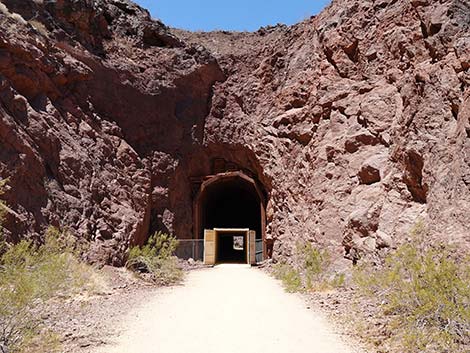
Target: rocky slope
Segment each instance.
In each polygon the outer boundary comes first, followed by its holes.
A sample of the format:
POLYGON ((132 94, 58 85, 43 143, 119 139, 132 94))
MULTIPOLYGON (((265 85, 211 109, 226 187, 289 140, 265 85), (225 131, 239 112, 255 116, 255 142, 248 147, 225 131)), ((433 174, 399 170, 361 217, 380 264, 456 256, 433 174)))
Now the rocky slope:
POLYGON ((129 243, 141 243, 152 230, 161 229, 189 239, 192 235, 192 177, 210 174, 214 158, 221 158, 256 178, 267 196, 267 236, 274 239, 274 256, 289 256, 297 239, 309 239, 354 259, 363 251, 373 253, 403 240, 419 217, 429 225, 433 239, 470 246, 470 171, 470 3, 466 0, 335 0, 322 14, 291 27, 281 26, 263 28, 254 33, 192 33, 169 29, 151 18, 146 11, 125 0, 72 1, 60 0, 54 2, 1 0, 0 9, 0 95, 0 176, 9 179, 9 189, 5 195, 10 207, 5 232, 10 239, 37 235, 49 224, 67 227, 76 235, 91 240, 90 260, 121 265, 129 243))

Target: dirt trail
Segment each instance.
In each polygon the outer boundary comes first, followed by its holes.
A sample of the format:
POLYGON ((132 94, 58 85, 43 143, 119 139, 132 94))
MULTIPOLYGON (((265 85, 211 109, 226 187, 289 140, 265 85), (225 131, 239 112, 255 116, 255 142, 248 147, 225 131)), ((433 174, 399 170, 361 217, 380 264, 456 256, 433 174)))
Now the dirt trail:
POLYGON ((168 353, 298 353, 360 353, 359 349, 347 346, 338 335, 334 334, 332 327, 320 313, 308 308, 300 296, 286 293, 278 282, 259 270, 242 265, 223 265, 214 268, 196 271, 189 274, 184 286, 162 289, 153 299, 143 304, 122 322, 122 328, 114 343, 92 351, 96 353, 151 353, 155 352, 168 353))

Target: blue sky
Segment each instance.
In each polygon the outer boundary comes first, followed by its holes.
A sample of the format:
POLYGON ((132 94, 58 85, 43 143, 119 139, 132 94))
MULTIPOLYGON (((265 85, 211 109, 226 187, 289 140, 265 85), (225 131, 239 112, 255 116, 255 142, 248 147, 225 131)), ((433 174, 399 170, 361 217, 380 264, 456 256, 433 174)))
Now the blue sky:
POLYGON ((150 11, 153 17, 162 20, 167 26, 192 30, 236 30, 241 31, 246 30, 253 31, 262 26, 273 25, 278 23, 293 24, 320 12, 331 0, 133 0, 150 11))

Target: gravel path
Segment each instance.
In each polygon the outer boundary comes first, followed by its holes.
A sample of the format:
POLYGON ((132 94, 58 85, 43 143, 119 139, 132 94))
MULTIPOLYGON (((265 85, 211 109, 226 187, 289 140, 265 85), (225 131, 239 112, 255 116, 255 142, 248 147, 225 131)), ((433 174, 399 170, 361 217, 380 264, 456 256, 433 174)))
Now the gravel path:
POLYGON ((184 286, 163 289, 123 320, 119 335, 112 344, 100 347, 93 353, 263 353, 360 353, 357 348, 348 347, 339 336, 333 333, 333 328, 323 316, 314 309, 310 309, 300 296, 286 293, 278 282, 259 270, 243 265, 223 265, 213 268, 190 272, 184 286))

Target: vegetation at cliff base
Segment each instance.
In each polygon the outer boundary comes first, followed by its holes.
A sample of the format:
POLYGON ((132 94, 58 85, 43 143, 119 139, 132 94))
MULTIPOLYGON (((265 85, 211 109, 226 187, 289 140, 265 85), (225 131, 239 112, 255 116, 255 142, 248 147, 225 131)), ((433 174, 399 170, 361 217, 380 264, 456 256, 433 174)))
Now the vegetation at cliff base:
POLYGON ((282 281, 284 287, 286 291, 291 293, 300 291, 302 288, 302 279, 298 270, 297 270, 292 266, 288 264, 284 263, 278 263, 274 266, 273 273, 274 277, 282 281))
POLYGON ((387 319, 389 335, 388 343, 393 349, 408 353, 426 352, 457 353, 470 352, 470 258, 456 257, 453 249, 446 245, 438 244, 429 241, 428 232, 422 223, 418 223, 412 232, 411 241, 400 246, 386 258, 382 266, 360 265, 355 272, 354 279, 364 296, 380 307, 381 314, 387 319))
POLYGON ((161 285, 171 285, 180 282, 183 277, 183 272, 179 266, 177 258, 173 255, 178 245, 177 239, 173 236, 161 232, 157 232, 150 237, 145 245, 132 247, 130 250, 126 267, 136 272, 141 274, 143 278, 149 279, 155 283, 161 285))
MULTIPOLYGON (((0 351, 12 353, 51 353, 61 351, 59 338, 55 333, 48 330, 43 326, 42 318, 47 302, 51 299, 57 297, 65 298, 94 289, 94 270, 79 260, 75 238, 68 232, 51 227, 44 233, 44 241, 38 244, 30 240, 23 240, 16 244, 7 243, 2 230, 2 226, 7 210, 6 203, 0 199, 0 351)), ((3 179, 0 183, 0 197, 7 182, 3 179)))
POLYGON ((2 243, 0 262, 0 344, 8 348, 9 353, 54 352, 59 351, 60 347, 58 337, 53 333, 44 328, 41 321, 42 312, 48 300, 55 297, 67 298, 77 294, 93 290, 94 284, 94 276, 93 269, 80 261, 74 249, 73 237, 67 232, 62 232, 55 228, 49 228, 45 235, 45 240, 43 244, 38 245, 28 240, 24 240, 15 245, 2 243))
POLYGON ((344 284, 344 274, 332 272, 331 267, 330 255, 327 250, 319 249, 309 242, 297 244, 294 255, 292 258, 292 265, 285 262, 280 262, 274 265, 273 272, 274 277, 282 281, 286 291, 291 292, 319 290, 323 290, 340 287, 344 284))

